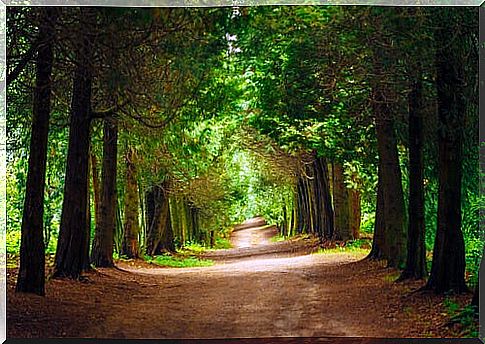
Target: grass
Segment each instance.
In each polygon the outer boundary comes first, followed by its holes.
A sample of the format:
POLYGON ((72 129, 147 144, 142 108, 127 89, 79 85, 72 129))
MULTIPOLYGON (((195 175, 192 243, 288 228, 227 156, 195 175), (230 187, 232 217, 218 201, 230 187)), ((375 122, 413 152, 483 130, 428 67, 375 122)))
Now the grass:
POLYGON ((219 237, 215 239, 215 244, 213 248, 211 249, 228 249, 232 248, 232 246, 229 239, 225 238, 221 238, 219 237))
POLYGON ((177 253, 184 255, 196 255, 201 254, 207 251, 207 249, 205 246, 195 243, 188 243, 184 245, 184 246, 177 250, 177 253))
POLYGON ((447 313, 450 317, 450 324, 459 324, 457 331, 459 337, 479 337, 478 326, 478 319, 476 315, 476 310, 473 306, 469 305, 462 308, 461 309, 460 305, 453 300, 447 295, 443 303, 447 313))
POLYGON ((191 256, 179 256, 167 254, 163 254, 165 255, 153 256, 155 257, 145 256, 145 260, 149 263, 157 265, 164 267, 183 268, 192 267, 204 267, 211 266, 215 263, 211 260, 203 259, 191 256))
POLYGON ((340 244, 336 243, 331 247, 320 248, 320 249, 313 253, 318 254, 344 253, 350 253, 356 255, 365 255, 369 253, 371 246, 370 239, 357 239, 340 244))
POLYGON ((392 283, 396 282, 397 279, 401 276, 401 272, 399 271, 395 271, 397 272, 392 272, 384 276, 384 281, 388 283, 392 283))
POLYGON ((270 238, 270 242, 279 242, 284 241, 288 239, 288 237, 283 236, 278 234, 278 235, 275 236, 270 238))

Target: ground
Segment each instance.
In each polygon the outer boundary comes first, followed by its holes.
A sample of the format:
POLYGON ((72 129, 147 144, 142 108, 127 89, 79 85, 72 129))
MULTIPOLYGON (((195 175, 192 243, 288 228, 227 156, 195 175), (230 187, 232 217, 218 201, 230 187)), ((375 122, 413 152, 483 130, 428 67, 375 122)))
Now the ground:
MULTIPOLYGON (((352 252, 312 253, 319 247, 314 239, 303 238, 287 241, 273 242, 269 239, 276 234, 274 227, 242 228, 232 233, 233 249, 208 252, 205 257, 215 261, 214 266, 195 268, 159 268, 141 261, 118 262, 117 269, 101 269, 88 273, 84 281, 52 280, 47 281, 45 297, 14 293, 16 269, 9 269, 7 299, 7 337, 163 338, 294 337, 330 336, 375 337, 447 337, 460 335, 459 331, 445 326, 449 317, 446 312, 445 297, 415 291, 422 286, 422 282, 393 283, 398 273, 378 262, 363 260, 365 254, 352 252)), ((471 293, 451 298, 460 305, 468 303, 471 298, 471 293)))

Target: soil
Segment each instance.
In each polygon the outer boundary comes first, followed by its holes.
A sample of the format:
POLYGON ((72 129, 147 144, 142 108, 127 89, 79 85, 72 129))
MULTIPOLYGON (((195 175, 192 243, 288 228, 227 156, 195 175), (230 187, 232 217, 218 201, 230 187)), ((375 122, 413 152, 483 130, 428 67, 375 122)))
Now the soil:
MULTIPOLYGON (((232 232, 233 249, 208 252, 204 256, 215 261, 214 266, 193 268, 159 268, 141 261, 118 262, 116 269, 100 269, 87 273, 82 281, 59 279, 47 281, 45 297, 14 293, 16 269, 8 269, 7 312, 7 334, 8 338, 23 337, 145 338, 213 338, 346 336, 360 337, 452 337, 460 335, 459 329, 445 326, 449 319, 444 302, 446 297, 416 291, 424 282, 418 281, 395 283, 398 272, 378 262, 363 260, 365 254, 348 252, 312 254, 319 247, 315 239, 303 238, 273 243, 270 238, 276 234, 274 227, 265 226, 242 229, 232 232)), ((461 306, 470 302, 472 294, 450 297, 461 306)))

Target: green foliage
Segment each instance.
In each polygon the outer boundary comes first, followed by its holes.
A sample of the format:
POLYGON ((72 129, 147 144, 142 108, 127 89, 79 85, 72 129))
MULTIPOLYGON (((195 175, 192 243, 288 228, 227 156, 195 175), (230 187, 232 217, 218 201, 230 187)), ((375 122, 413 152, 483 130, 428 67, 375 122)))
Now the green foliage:
POLYGON ((361 257, 363 257, 369 253, 371 246, 371 242, 367 239, 358 239, 356 240, 350 241, 342 244, 338 244, 330 247, 323 247, 318 249, 314 254, 322 254, 343 253, 347 253, 361 257))
MULTIPOLYGON (((140 202, 148 188, 165 182, 173 211, 171 215, 176 243, 182 255, 199 254, 208 249, 211 231, 215 237, 215 249, 231 248, 228 236, 232 226, 254 216, 262 216, 271 224, 288 224, 294 209, 295 184, 307 156, 313 153, 345 166, 345 184, 361 192, 361 231, 368 236, 374 231, 378 156, 372 105, 373 46, 381 34, 392 43, 391 51, 397 62, 384 82, 392 85, 396 128, 404 190, 408 190, 407 98, 410 74, 419 60, 423 69, 425 140, 424 152, 426 248, 432 252, 437 225, 438 163, 436 97, 432 11, 425 9, 391 9, 363 7, 313 6, 266 6, 260 7, 198 9, 99 9, 99 24, 107 29, 96 39, 99 59, 93 62, 96 73, 94 110, 109 108, 114 104, 130 104, 119 110, 118 207, 117 246, 123 233, 120 225, 124 217, 125 164, 124 153, 127 146, 135 147, 140 202), (184 205, 197 210, 198 229, 192 229, 184 205), (105 48, 130 40, 139 42, 111 52, 105 48), (374 19, 379 19, 388 30, 379 30, 374 19)), ((18 81, 7 89, 7 211, 7 252, 18 253, 29 151, 32 87, 35 76, 34 69, 29 65, 18 81)), ((49 138, 44 210, 46 252, 54 252, 59 229, 68 138, 67 129, 72 71, 60 60, 55 63, 53 110, 49 138)), ((471 100, 466 117, 463 170, 462 227, 465 241, 468 282, 473 285, 477 280, 479 264, 485 242, 479 228, 480 212, 484 206, 484 197, 479 195, 478 120, 476 105, 471 100)), ((91 148, 97 158, 99 172, 102 158, 102 121, 96 120, 92 124, 91 148)), ((363 238, 325 252, 365 252, 369 243, 363 238)), ((20 57, 29 47, 29 37, 8 41, 10 50, 20 57)), ((161 256, 152 261, 185 265, 175 257, 161 256)), ((70 40, 58 49, 61 56, 73 45, 70 40)), ((140 215, 139 223, 146 228, 145 219, 140 215)), ((471 66, 467 73, 474 74, 476 66, 471 66)), ((473 101, 479 95, 469 94, 473 101)))
POLYGON ((443 304, 449 317, 450 317, 449 324, 459 324, 459 332, 457 335, 460 337, 478 337, 479 333, 478 315, 478 310, 473 306, 467 305, 463 308, 448 295, 443 302, 443 304))
POLYGON ((13 230, 11 231, 7 231, 6 235, 6 239, 7 253, 12 254, 19 254, 20 250, 20 246, 21 234, 20 230, 13 230))
POLYGON ((198 243, 196 243, 186 242, 183 247, 179 248, 177 252, 183 255, 191 255, 191 254, 195 255, 204 253, 207 249, 206 247, 198 243))
POLYGON ((148 256, 145 256, 145 260, 150 263, 164 267, 182 268, 191 267, 205 267, 214 265, 213 261, 190 256, 187 257, 183 256, 181 257, 168 254, 157 256, 152 257, 148 256))
POLYGON ((375 213, 364 213, 362 214, 360 230, 361 232, 369 234, 369 233, 373 233, 375 224, 375 213))
POLYGON ((215 243, 213 249, 228 249, 232 248, 232 246, 229 240, 230 239, 227 239, 222 237, 218 237, 215 239, 215 243))
POLYGON ((287 238, 289 237, 281 235, 277 235, 271 238, 270 239, 271 242, 281 242, 289 239, 287 238))

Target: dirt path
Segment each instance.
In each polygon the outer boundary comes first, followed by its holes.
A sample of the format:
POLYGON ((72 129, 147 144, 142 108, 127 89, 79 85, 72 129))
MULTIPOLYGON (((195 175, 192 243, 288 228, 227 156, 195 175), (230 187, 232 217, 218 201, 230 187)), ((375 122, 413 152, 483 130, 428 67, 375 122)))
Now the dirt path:
POLYGON ((125 309, 126 314, 137 314, 136 319, 126 316, 122 319, 116 314, 106 318, 104 329, 95 336, 134 338, 142 336, 149 338, 205 338, 295 336, 363 336, 363 332, 349 326, 339 307, 334 307, 329 301, 337 296, 328 285, 324 286, 316 282, 316 272, 328 266, 335 267, 356 261, 359 257, 344 255, 301 255, 303 250, 297 250, 298 246, 307 250, 311 247, 308 242, 272 244, 269 239, 276 234, 275 228, 254 227, 235 231, 232 237, 233 249, 216 252, 205 256, 217 260, 217 265, 207 268, 165 269, 139 268, 126 270, 140 275, 152 281, 154 288, 151 292, 135 296, 125 309), (295 250, 288 251, 288 246, 295 250))
POLYGON ((152 268, 140 263, 139 267, 124 263, 119 265, 122 270, 100 270, 90 275, 87 283, 60 280, 50 281, 47 287, 48 292, 45 298, 15 294, 10 287, 8 303, 8 337, 38 337, 151 338, 206 338, 296 336, 302 337, 315 336, 391 337, 416 336, 440 336, 444 329, 437 328, 436 312, 428 311, 434 307, 440 313, 437 296, 426 296, 408 293, 419 286, 419 282, 395 285, 390 277, 395 272, 375 262, 359 261, 364 256, 349 253, 307 254, 315 249, 314 240, 304 240, 273 243, 268 239, 275 233, 273 228, 258 228, 237 230, 232 238, 235 248, 206 254, 217 263, 211 267, 176 269, 152 268))

